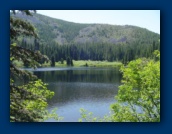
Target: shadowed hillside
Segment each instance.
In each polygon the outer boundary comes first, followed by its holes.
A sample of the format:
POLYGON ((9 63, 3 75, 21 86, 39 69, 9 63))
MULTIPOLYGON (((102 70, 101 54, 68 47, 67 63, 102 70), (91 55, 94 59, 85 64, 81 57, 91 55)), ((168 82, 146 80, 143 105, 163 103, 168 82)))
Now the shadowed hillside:
MULTIPOLYGON (((39 39, 30 38, 26 38, 20 37, 18 40, 18 44, 23 47, 33 50, 38 50, 49 57, 53 63, 56 62, 66 60, 70 61, 72 64, 72 60, 97 60, 101 61, 105 60, 110 61, 120 61, 124 63, 140 57, 148 57, 146 58, 152 57, 152 51, 160 49, 160 41, 159 43, 160 36, 159 34, 152 32, 146 29, 134 26, 128 25, 121 26, 121 25, 96 24, 82 24, 64 21, 62 20, 56 19, 35 13, 33 16, 28 16, 18 13, 13 17, 22 19, 31 23, 36 29, 39 39)), ((40 63, 44 63, 44 61, 40 61, 40 63)))
POLYGON ((98 24, 82 24, 69 22, 61 20, 48 17, 43 15, 37 14, 33 14, 33 16, 27 16, 23 14, 19 13, 15 15, 15 17, 20 18, 21 18, 28 21, 34 25, 36 29, 42 43, 49 44, 54 41, 61 45, 65 44, 78 43, 82 44, 85 43, 111 43, 113 44, 121 42, 135 42, 139 40, 140 41, 144 43, 149 43, 153 41, 154 40, 158 40, 160 36, 160 35, 150 31, 149 30, 134 26, 126 25, 122 26, 118 25, 98 24))

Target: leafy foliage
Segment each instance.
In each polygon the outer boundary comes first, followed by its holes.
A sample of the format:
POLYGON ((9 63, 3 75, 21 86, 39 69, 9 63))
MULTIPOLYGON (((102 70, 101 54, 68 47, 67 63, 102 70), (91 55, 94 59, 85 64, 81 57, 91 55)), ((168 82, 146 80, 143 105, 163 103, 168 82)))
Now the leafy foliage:
POLYGON ((99 117, 95 117, 92 112, 88 112, 88 111, 82 108, 80 110, 81 115, 81 119, 80 117, 78 121, 81 122, 111 122, 112 118, 111 120, 111 116, 105 115, 103 118, 99 117))
MULTIPOLYGON (((52 117, 58 120, 60 119, 57 115, 53 113, 49 113, 46 109, 47 105, 47 99, 52 97, 54 94, 54 92, 48 90, 46 86, 41 80, 36 80, 38 81, 32 81, 25 85, 19 86, 10 85, 10 121, 13 122, 35 122, 42 121, 50 117, 52 118, 52 117)), ((10 84, 14 84, 13 82, 10 84)))
MULTIPOLYGON (((13 77, 17 76, 20 78, 27 76, 31 79, 35 79, 32 74, 19 69, 14 65, 14 61, 18 60, 23 62, 25 65, 36 68, 39 64, 40 60, 48 58, 40 53, 48 55, 53 62, 61 60, 61 62, 66 59, 72 66, 72 59, 77 60, 95 60, 122 61, 126 66, 121 67, 121 71, 123 74, 123 85, 118 88, 120 88, 116 98, 118 102, 112 105, 112 115, 104 118, 108 121, 129 122, 149 122, 160 121, 160 55, 159 51, 154 52, 155 56, 152 56, 152 52, 155 50, 159 50, 161 44, 158 42, 159 35, 144 29, 132 26, 122 26, 100 25, 82 25, 53 19, 40 15, 35 15, 32 17, 27 17, 31 15, 30 10, 20 10, 21 13, 28 15, 24 17, 28 21, 21 20, 18 18, 23 18, 20 13, 18 17, 12 15, 10 18, 10 39, 11 43, 10 48, 10 73, 11 77, 10 82, 10 121, 40 121, 47 117, 52 117, 56 116, 58 120, 59 118, 53 111, 50 116, 49 114, 45 109, 47 105, 47 98, 51 97, 53 93, 47 90, 46 85, 39 80, 30 82, 22 86, 16 86, 13 77), (40 36, 40 42, 27 37, 37 37, 38 33, 40 36), (29 21, 33 23, 35 27, 26 22, 29 21), (141 57, 145 57, 147 58, 136 59, 141 57), (15 43, 19 43, 18 47, 15 43), (153 58, 153 60, 148 58, 153 58)), ((82 118, 86 119, 86 121, 101 121, 101 119, 93 117, 91 112, 88 117, 85 110, 81 110, 82 118)), ((12 12, 15 13, 14 9, 12 12)))
POLYGON ((93 122, 98 121, 125 122, 159 122, 160 120, 160 52, 155 50, 154 54, 157 59, 158 57, 158 60, 147 59, 145 58, 139 59, 129 62, 127 66, 123 66, 121 67, 121 71, 123 74, 123 85, 119 86, 118 95, 117 93, 116 100, 118 101, 111 105, 111 115, 103 118, 99 118, 92 116, 92 112, 87 114, 87 110, 81 109, 81 119, 78 120, 81 121, 88 121, 90 122, 95 121, 93 122))
MULTIPOLYGON (((118 94, 116 98, 119 102, 112 105, 112 109, 114 113, 113 116, 113 121, 127 121, 148 122, 156 122, 160 121, 160 61, 157 61, 145 59, 138 59, 134 61, 131 61, 125 68, 124 65, 121 69, 122 74, 123 72, 123 84, 119 88, 118 94)), ((160 58, 160 53, 157 51, 155 51, 156 57, 160 58)))
MULTIPOLYGON (((54 94, 54 92, 49 91, 44 83, 40 80, 35 80, 38 78, 32 74, 26 71, 24 71, 16 67, 14 63, 15 60, 22 61, 26 66, 26 64, 30 67, 36 68, 39 64, 40 59, 44 59, 48 60, 48 58, 47 57, 43 55, 38 51, 33 52, 32 50, 28 49, 22 47, 17 45, 16 43, 12 43, 10 46, 10 121, 13 122, 33 122, 42 121, 48 117, 53 117, 58 120, 59 119, 60 119, 53 110, 50 114, 46 109, 47 105, 47 99, 52 97, 54 94), (17 85, 16 84, 14 80, 12 80, 16 77, 22 79, 27 77, 31 80, 30 81, 21 86, 17 85)), ((10 20, 10 38, 11 42, 17 42, 18 37, 23 36, 32 36, 37 37, 33 26, 27 22, 23 21, 24 20, 15 19, 11 17, 10 20)), ((28 15, 32 15, 31 14, 29 10, 21 10, 19 11, 28 15)), ((14 9, 13 12, 15 13, 14 9)))
MULTIPOLYGON (((33 26, 29 23, 25 21, 20 19, 16 19, 12 17, 10 17, 10 39, 14 39, 14 38, 16 39, 19 35, 26 36, 32 36, 37 37, 37 33, 36 35, 35 30, 33 26)), ((28 15, 32 15, 31 14, 28 10, 19 10, 20 12, 25 13, 28 15)), ((15 15, 16 13, 16 11, 14 10, 12 10, 15 15)))

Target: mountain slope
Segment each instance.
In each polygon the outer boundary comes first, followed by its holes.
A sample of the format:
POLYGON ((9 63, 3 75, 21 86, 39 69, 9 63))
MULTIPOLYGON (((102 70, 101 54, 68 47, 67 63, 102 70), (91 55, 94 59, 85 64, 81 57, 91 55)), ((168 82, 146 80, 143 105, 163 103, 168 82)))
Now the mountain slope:
POLYGON ((76 43, 78 44, 93 43, 106 43, 115 44, 121 42, 125 43, 126 42, 130 43, 135 42, 142 42, 142 44, 150 44, 154 41, 157 41, 160 37, 160 35, 143 28, 127 25, 123 26, 117 25, 97 24, 82 24, 69 22, 57 19, 51 18, 43 15, 37 14, 32 15, 34 16, 27 16, 20 13, 17 13, 14 17, 23 19, 32 23, 35 27, 39 36, 41 44, 45 44, 50 45, 54 42, 56 42, 60 45, 76 43))

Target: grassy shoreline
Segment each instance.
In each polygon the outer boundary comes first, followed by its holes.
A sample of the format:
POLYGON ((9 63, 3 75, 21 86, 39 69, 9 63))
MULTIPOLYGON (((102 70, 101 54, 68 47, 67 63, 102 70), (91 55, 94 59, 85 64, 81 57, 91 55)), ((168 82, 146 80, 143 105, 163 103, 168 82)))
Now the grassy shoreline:
MULTIPOLYGON (((119 67, 123 64, 121 62, 117 62, 113 61, 115 62, 102 61, 98 61, 84 60, 79 60, 77 61, 73 60, 73 67, 119 67)), ((65 60, 63 64, 60 63, 62 62, 57 62, 55 63, 55 67, 69 67, 66 65, 66 61, 65 60)), ((14 64, 18 67, 23 67, 23 63, 19 61, 15 61, 14 64)), ((40 66, 42 67, 51 67, 50 64, 50 62, 46 63, 45 63, 40 66)))

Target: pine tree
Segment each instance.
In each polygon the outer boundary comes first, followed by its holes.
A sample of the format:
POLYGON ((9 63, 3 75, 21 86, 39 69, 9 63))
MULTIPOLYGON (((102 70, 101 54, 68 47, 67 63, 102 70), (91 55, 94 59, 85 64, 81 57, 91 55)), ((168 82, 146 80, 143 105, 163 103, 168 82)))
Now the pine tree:
POLYGON ((53 55, 51 58, 51 66, 54 67, 55 67, 55 59, 53 55))
POLYGON ((67 57, 66 62, 66 63, 69 67, 71 65, 71 61, 70 57, 67 57))
MULTIPOLYGON (((48 98, 52 97, 54 93, 48 90, 47 90, 46 86, 41 80, 37 80, 37 78, 32 74, 28 72, 20 70, 20 69, 16 67, 13 63, 15 60, 19 60, 23 62, 24 64, 28 64, 31 67, 35 68, 39 65, 38 61, 44 58, 44 59, 48 60, 48 58, 40 53, 39 51, 34 52, 29 49, 24 48, 19 46, 15 43, 14 44, 15 40, 17 42, 18 37, 21 36, 30 37, 28 36, 37 38, 37 34, 35 33, 34 28, 31 24, 25 21, 23 21, 19 19, 15 19, 12 17, 10 17, 10 42, 13 42, 10 46, 10 121, 15 122, 34 122, 41 121, 43 120, 45 116, 49 116, 49 113, 46 111, 47 99, 48 98), (17 78, 23 79, 27 77, 30 80, 25 85, 19 86, 16 85, 14 80, 12 79, 15 77, 19 77, 17 78), (38 105, 39 103, 39 107, 37 107, 38 105)), ((21 12, 26 14, 27 15, 31 15, 31 11, 29 10, 18 10, 21 12)), ((15 14, 17 12, 14 10, 11 11, 15 14)))
POLYGON ((72 58, 71 57, 70 62, 71 66, 74 66, 72 58))
POLYGON ((64 64, 64 61, 62 57, 61 60, 61 64, 64 64))

